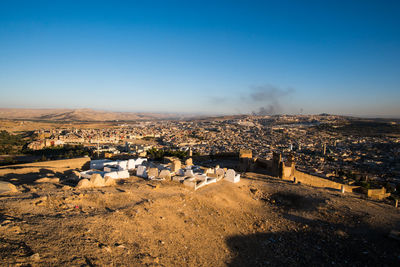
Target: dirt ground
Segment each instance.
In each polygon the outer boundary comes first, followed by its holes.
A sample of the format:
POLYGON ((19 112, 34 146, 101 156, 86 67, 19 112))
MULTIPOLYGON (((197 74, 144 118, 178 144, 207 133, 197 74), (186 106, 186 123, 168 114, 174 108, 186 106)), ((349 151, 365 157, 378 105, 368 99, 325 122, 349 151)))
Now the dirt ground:
POLYGON ((16 132, 34 131, 38 129, 54 129, 77 128, 83 129, 88 128, 108 128, 117 127, 118 123, 104 122, 90 122, 86 123, 80 122, 48 122, 34 121, 24 120, 26 121, 18 120, 10 120, 0 119, 0 130, 5 130, 9 132, 16 132))
POLYGON ((122 181, 115 187, 79 190, 64 180, 59 183, 35 183, 26 179, 17 185, 21 193, 0 197, 0 260, 3 266, 208 266, 291 266, 296 265, 319 266, 323 265, 348 266, 400 266, 400 242, 388 237, 390 230, 400 228, 400 210, 387 204, 364 199, 360 196, 347 193, 343 195, 338 192, 288 183, 259 174, 247 173, 240 183, 234 184, 224 181, 194 191, 177 182, 162 182, 148 181, 135 177, 122 181))

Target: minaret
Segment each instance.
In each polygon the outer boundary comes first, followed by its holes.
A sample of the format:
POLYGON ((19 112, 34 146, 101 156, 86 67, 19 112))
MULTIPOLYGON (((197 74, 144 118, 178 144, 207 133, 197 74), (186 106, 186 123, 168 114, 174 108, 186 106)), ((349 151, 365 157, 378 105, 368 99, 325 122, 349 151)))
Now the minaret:
POLYGON ((97 140, 98 141, 97 144, 97 158, 99 158, 99 141, 97 140))

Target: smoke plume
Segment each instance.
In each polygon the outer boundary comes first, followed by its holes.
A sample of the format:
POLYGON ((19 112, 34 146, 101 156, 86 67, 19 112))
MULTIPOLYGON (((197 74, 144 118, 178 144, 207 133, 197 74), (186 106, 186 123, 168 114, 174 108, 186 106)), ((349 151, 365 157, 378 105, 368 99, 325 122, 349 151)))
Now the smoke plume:
POLYGON ((253 115, 272 115, 281 113, 283 109, 281 105, 281 100, 282 98, 291 94, 295 91, 293 88, 282 89, 272 85, 265 85, 261 86, 256 86, 251 88, 252 91, 247 98, 250 103, 253 107, 261 105, 258 109, 252 112, 253 115))

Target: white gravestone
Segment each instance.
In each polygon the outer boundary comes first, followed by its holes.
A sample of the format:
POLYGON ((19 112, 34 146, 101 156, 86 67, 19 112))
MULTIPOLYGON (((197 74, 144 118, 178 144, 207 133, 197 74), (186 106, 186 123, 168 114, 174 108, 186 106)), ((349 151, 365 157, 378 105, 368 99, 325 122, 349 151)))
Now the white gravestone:
POLYGON ((136 174, 138 177, 147 178, 147 176, 146 167, 142 165, 139 165, 137 169, 137 173, 136 174))
POLYGON ((225 180, 230 181, 228 182, 236 183, 240 181, 240 174, 236 174, 234 170, 232 169, 228 169, 225 176, 225 180))

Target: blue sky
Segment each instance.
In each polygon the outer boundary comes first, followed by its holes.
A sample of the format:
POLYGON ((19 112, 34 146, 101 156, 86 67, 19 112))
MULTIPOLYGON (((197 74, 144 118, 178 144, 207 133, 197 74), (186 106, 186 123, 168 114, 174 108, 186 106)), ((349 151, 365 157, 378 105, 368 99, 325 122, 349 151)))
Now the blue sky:
POLYGON ((118 111, 203 113, 210 114, 224 114, 257 112, 299 114, 328 113, 367 116, 385 116, 400 117, 400 1, 328 1, 146 1, 10 1, 0 0, 0 107, 49 108, 89 108, 118 111))

